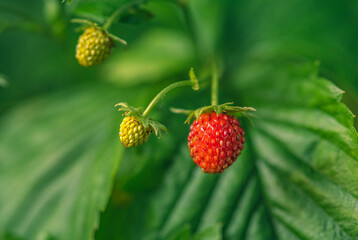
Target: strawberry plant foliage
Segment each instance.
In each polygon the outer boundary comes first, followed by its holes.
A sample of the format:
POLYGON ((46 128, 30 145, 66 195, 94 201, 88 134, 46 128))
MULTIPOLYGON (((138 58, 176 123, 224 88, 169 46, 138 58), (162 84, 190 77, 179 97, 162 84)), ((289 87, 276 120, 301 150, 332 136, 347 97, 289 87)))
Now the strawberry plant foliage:
MULTIPOLYGON (((118 177, 122 191, 129 191, 130 199, 126 204, 112 202, 103 215, 95 239, 104 239, 113 231, 114 239, 182 239, 189 235, 196 239, 208 239, 204 229, 215 232, 216 239, 354 239, 358 237, 357 190, 357 134, 353 126, 353 114, 340 102, 343 92, 327 80, 317 76, 317 66, 312 63, 267 58, 265 54, 259 59, 256 54, 252 59, 248 56, 231 79, 230 83, 239 95, 240 102, 248 102, 257 108, 257 117, 254 121, 255 127, 245 124, 247 145, 237 161, 221 175, 206 175, 193 164, 186 146, 183 130, 179 130, 177 136, 182 136, 183 144, 165 149, 166 144, 157 141, 148 146, 151 154, 138 172, 135 165, 148 155, 142 154, 130 159, 130 152, 122 157, 132 161, 135 178, 120 173, 118 177), (143 182, 150 182, 154 175, 163 178, 147 188, 141 188, 143 182), (124 217, 135 212, 135 208, 141 211, 132 217, 124 217), (155 154, 163 151, 167 154, 155 154), (136 226, 139 220, 141 227, 136 226)), ((117 98, 118 90, 97 87, 93 89, 71 91, 53 97, 49 104, 38 100, 21 107, 1 120, 0 154, 7 162, 1 161, 0 190, 1 233, 11 232, 25 239, 36 239, 39 235, 57 239, 90 239, 97 224, 99 210, 104 208, 108 198, 113 174, 118 163, 113 152, 119 144, 116 130, 118 118, 112 108, 117 98), (26 122, 13 125, 25 112, 33 112, 33 117, 26 122), (60 126, 68 126, 67 134, 58 139, 60 126), (67 221, 61 219, 72 214, 84 218, 67 221), (66 107, 61 102, 62 96, 73 96, 65 98, 72 107, 66 107), (22 151, 15 151, 15 142, 21 145, 22 151), (43 151, 37 153, 33 146, 42 146, 43 151), (66 145, 61 145, 65 139, 73 139, 66 145), (93 150, 87 153, 88 144, 93 150), (28 162, 19 161, 25 156, 28 162), (23 178, 29 170, 33 173, 23 178), (102 107, 108 105, 108 111, 102 107), (90 114, 94 111, 102 114, 90 114), (57 116, 59 111, 63 118, 57 116)), ((177 123, 168 126, 169 131, 175 131, 177 123)), ((145 101, 138 98, 139 94, 134 96, 138 104, 145 101)), ((130 94, 124 91, 122 95, 130 99, 130 94)), ((238 100, 236 95, 231 95, 232 100, 238 100)), ((174 140, 172 135, 167 143, 174 140)))
MULTIPOLYGON (((84 240, 94 238, 98 240, 137 239, 151 240, 164 239, 176 240, 183 239, 205 240, 214 239, 271 239, 294 240, 300 239, 335 240, 358 239, 357 187, 358 163, 358 135, 353 126, 353 115, 341 101, 343 91, 327 80, 319 76, 317 64, 294 58, 288 58, 282 48, 279 57, 267 50, 267 46, 248 53, 247 47, 237 55, 231 49, 232 45, 219 43, 228 39, 220 34, 226 21, 243 23, 246 17, 247 30, 240 37, 254 40, 258 25, 251 15, 259 17, 265 24, 267 19, 256 11, 257 2, 253 1, 244 14, 232 14, 241 18, 238 22, 236 18, 224 19, 220 13, 224 13, 224 6, 217 1, 189 1, 198 30, 199 51, 205 59, 223 46, 230 48, 230 63, 236 63, 225 76, 223 83, 226 99, 258 108, 253 128, 245 119, 240 118, 246 139, 245 148, 233 165, 220 175, 206 175, 193 163, 188 151, 186 139, 189 129, 178 116, 162 111, 153 113, 168 127, 169 133, 160 140, 149 137, 147 143, 132 151, 124 151, 120 147, 117 130, 121 119, 112 109, 119 96, 137 106, 143 106, 151 96, 148 86, 162 88, 160 81, 181 71, 192 64, 194 51, 188 37, 177 23, 164 26, 146 32, 133 48, 125 53, 119 53, 103 67, 103 77, 113 81, 126 80, 132 88, 121 89, 101 85, 88 86, 88 80, 78 88, 31 100, 0 116, 0 239, 31 239, 84 240), (100 211, 105 209, 110 198, 109 205, 99 219, 100 211), (120 159, 123 163, 117 174, 117 169, 120 159), (115 187, 110 199, 111 186, 115 183, 115 187)), ((103 23, 112 7, 119 5, 117 0, 74 1, 66 7, 78 16, 86 15, 103 23)), ((195 96, 182 93, 181 99, 192 108, 201 107, 206 96, 203 92, 195 96)), ((43 61, 34 61, 31 53, 26 61, 45 69, 43 61)), ((230 30, 226 33, 236 44, 238 32, 230 30)), ((177 106, 178 96, 167 96, 174 103, 161 109, 177 106)), ((18 68, 29 67, 20 62, 18 68)), ((334 43, 335 34, 328 34, 334 43)), ((279 0, 276 5, 285 6, 279 0)), ((15 42, 16 47, 24 45, 15 42)))
MULTIPOLYGON (((170 166, 165 168, 164 179, 150 199, 149 207, 142 207, 144 227, 133 232, 123 229, 128 225, 118 226, 117 233, 121 232, 126 239, 167 239, 177 233, 184 225, 190 225, 192 234, 221 223, 220 237, 224 239, 356 239, 358 235, 358 215, 356 209, 358 203, 357 178, 358 169, 357 158, 358 135, 353 126, 353 115, 345 105, 340 102, 343 92, 326 79, 319 77, 317 63, 281 60, 280 57, 268 59, 264 53, 260 59, 256 54, 253 58, 248 57, 232 79, 231 83, 240 93, 240 100, 251 104, 257 108, 257 117, 254 121, 255 127, 247 127, 247 146, 236 162, 222 174, 213 176, 204 174, 198 168, 193 166, 185 144, 183 144, 170 166)), ((112 204, 102 218, 102 227, 107 230, 113 221, 120 220, 127 210, 112 216, 107 215, 116 208, 112 204)), ((134 200, 131 209, 141 206, 140 201, 134 200)), ((134 193, 133 198, 141 196, 141 191, 134 193)), ((101 227, 97 235, 101 240, 101 227)), ((159 169, 154 175, 164 171, 159 169)), ((139 220, 135 219, 132 224, 139 220)))
POLYGON ((9 232, 20 239, 90 239, 93 234, 93 229, 98 223, 98 211, 105 207, 112 184, 111 180, 118 166, 119 156, 118 142, 115 134, 111 135, 111 128, 117 127, 116 119, 111 115, 116 92, 105 86, 89 86, 84 89, 76 88, 62 92, 48 98, 43 98, 28 103, 14 110, 1 119, 0 156, 0 214, 0 240, 6 237, 5 232, 9 232), (24 113, 32 113, 25 123, 20 118, 24 113), (92 103, 93 96, 99 99, 92 103), (21 150, 16 150, 17 146, 21 146, 21 150), (93 110, 99 114, 93 115, 93 110))

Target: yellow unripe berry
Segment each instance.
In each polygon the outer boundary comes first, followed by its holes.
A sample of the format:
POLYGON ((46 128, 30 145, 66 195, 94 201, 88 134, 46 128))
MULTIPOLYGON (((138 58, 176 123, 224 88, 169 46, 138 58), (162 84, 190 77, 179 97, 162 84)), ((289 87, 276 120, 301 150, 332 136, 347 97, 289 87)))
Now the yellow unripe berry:
POLYGON ((138 146, 147 141, 149 136, 151 132, 151 128, 145 128, 140 120, 139 120, 132 116, 128 116, 123 119, 123 120, 120 126, 119 136, 122 143, 125 147, 134 147, 138 146))
POLYGON ((79 37, 78 43, 76 47, 76 57, 79 63, 83 66, 87 67, 97 65, 104 61, 110 53, 111 49, 114 45, 111 39, 106 32, 101 29, 97 27, 93 26, 94 27, 89 27, 85 29, 84 33, 79 37))

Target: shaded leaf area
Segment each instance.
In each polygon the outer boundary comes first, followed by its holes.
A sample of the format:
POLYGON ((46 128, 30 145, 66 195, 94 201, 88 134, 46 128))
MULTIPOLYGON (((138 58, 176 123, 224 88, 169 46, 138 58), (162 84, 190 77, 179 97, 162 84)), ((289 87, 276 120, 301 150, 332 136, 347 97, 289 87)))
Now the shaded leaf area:
MULTIPOLYGON (((222 44, 228 54, 232 53, 234 48, 238 54, 242 56, 242 52, 246 52, 252 45, 261 45, 262 50, 275 46, 279 53, 283 55, 290 53, 300 54, 311 59, 319 59, 322 63, 321 72, 332 80, 347 85, 346 89, 352 88, 357 91, 357 84, 354 82, 358 75, 358 70, 355 64, 358 54, 358 47, 354 40, 358 37, 358 30, 355 24, 358 19, 357 11, 358 7, 357 2, 346 0, 333 0, 329 2, 322 0, 313 1, 305 0, 299 0, 287 1, 281 0, 269 1, 255 0, 248 3, 245 1, 233 1, 229 11, 229 15, 226 26, 226 44, 222 44), (241 44, 237 44, 238 40, 241 44)), ((235 59, 232 64, 236 64, 235 59)), ((230 54, 235 58, 237 56, 230 54)))
POLYGON ((8 233, 3 233, 0 235, 1 239, 8 240, 24 240, 24 239, 14 235, 15 234, 10 233, 6 232, 8 233))
POLYGON ((218 224, 217 225, 200 231, 194 234, 191 233, 191 231, 190 226, 186 225, 181 229, 177 232, 171 235, 168 239, 171 240, 220 240, 222 239, 221 232, 221 226, 222 225, 218 224))
MULTIPOLYGON (((50 30, 46 32, 46 36, 25 32, 21 28, 0 34, 0 51, 2 55, 0 62, 1 69, 0 72, 8 78, 9 84, 6 89, 0 88, 0 109, 1 113, 25 99, 31 98, 36 94, 41 94, 56 91, 61 88, 65 89, 71 84, 83 82, 83 78, 87 80, 92 79, 93 71, 90 75, 84 71, 79 70, 78 65, 74 65, 75 61, 74 52, 75 41, 66 47, 53 39, 50 30), (58 71, 59 68, 67 71, 58 71)), ((33 29, 30 22, 27 18, 34 16, 39 19, 44 18, 44 7, 42 1, 35 2, 17 1, 5 1, 4 4, 21 13, 25 13, 24 24, 29 30, 33 29)), ((1 11, 1 17, 6 17, 12 25, 18 23, 11 18, 7 18, 1 11)), ((54 28, 58 25, 50 23, 48 27, 54 28)), ((45 2, 51 2, 56 1, 59 5, 59 1, 53 0, 45 2)))
MULTIPOLYGON (((17 236, 29 239, 91 239, 95 228, 98 223, 99 211, 105 207, 108 200, 113 180, 117 171, 122 148, 119 147, 118 130, 120 116, 113 107, 117 100, 119 95, 128 99, 132 99, 128 93, 109 86, 93 85, 60 92, 54 95, 41 97, 16 108, 1 118, 0 154, 1 158, 0 165, 0 237, 5 231, 14 233, 7 236, 17 236)), ((141 102, 141 97, 136 100, 141 102)))
MULTIPOLYGON (((103 216, 97 239, 174 239, 189 238, 208 229, 218 228, 217 239, 282 239, 286 240, 309 239, 358 239, 358 220, 357 181, 358 167, 357 158, 358 137, 353 125, 353 116, 347 107, 340 102, 343 91, 327 80, 319 77, 317 64, 293 58, 289 59, 280 57, 268 59, 264 53, 262 59, 256 50, 245 58, 245 64, 241 65, 230 82, 236 90, 236 97, 232 96, 233 100, 248 103, 258 109, 254 122, 255 127, 245 126, 247 141, 246 147, 234 165, 219 175, 204 174, 195 165, 189 155, 186 144, 182 145, 175 156, 163 162, 168 162, 164 171, 152 169, 151 173, 140 181, 148 181, 159 174, 164 176, 154 192, 147 190, 140 190, 130 196, 130 201, 118 202, 112 201, 103 216), (111 235, 105 235, 107 228, 117 228, 111 235)), ((121 186, 116 190, 121 193, 121 186)))

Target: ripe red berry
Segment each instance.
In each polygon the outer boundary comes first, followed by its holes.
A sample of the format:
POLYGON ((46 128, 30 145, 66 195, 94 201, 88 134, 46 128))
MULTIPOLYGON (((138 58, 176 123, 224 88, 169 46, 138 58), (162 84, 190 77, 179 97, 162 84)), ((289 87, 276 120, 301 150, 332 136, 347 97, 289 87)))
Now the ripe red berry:
POLYGON ((245 138, 244 137, 244 132, 240 125, 239 121, 234 117, 223 113, 219 114, 214 112, 210 113, 203 113, 198 119, 194 121, 190 128, 190 132, 188 138, 188 143, 190 154, 196 164, 202 168, 203 172, 214 173, 221 173, 235 161, 244 147, 245 138))

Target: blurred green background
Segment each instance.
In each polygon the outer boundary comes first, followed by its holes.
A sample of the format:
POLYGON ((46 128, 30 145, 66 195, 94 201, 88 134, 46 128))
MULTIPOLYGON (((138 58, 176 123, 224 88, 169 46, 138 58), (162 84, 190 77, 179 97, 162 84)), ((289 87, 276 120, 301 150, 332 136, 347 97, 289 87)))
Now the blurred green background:
POLYGON ((358 140, 351 112, 358 114, 358 2, 335 0, 254 0, 250 1, 234 0, 150 0, 124 13, 110 31, 128 41, 128 47, 117 46, 104 64, 91 68, 80 67, 75 58, 75 46, 81 32, 76 31, 77 25, 70 22, 73 17, 87 18, 102 23, 116 9, 129 1, 121 0, 74 0, 69 4, 56 0, 31 1, 19 0, 0 0, 0 239, 52 239, 79 240, 94 239, 205 239, 358 239, 358 164, 358 140), (213 58, 223 67, 220 85, 220 103, 235 101, 235 105, 256 107, 258 111, 253 118, 254 126, 245 118, 240 119, 247 133, 246 149, 233 166, 220 175, 204 175, 190 159, 186 144, 189 126, 183 124, 185 116, 171 114, 169 107, 193 109, 210 104, 210 83, 207 77, 213 58), (118 102, 127 102, 131 105, 145 108, 158 91, 173 82, 187 79, 190 66, 195 68, 201 81, 201 90, 195 93, 189 88, 177 89, 167 94, 150 116, 166 125, 170 132, 159 140, 153 135, 146 144, 135 149, 124 149, 119 143, 118 130, 122 117, 113 106, 118 102), (340 103, 342 93, 344 89, 343 102, 351 111, 340 103))

